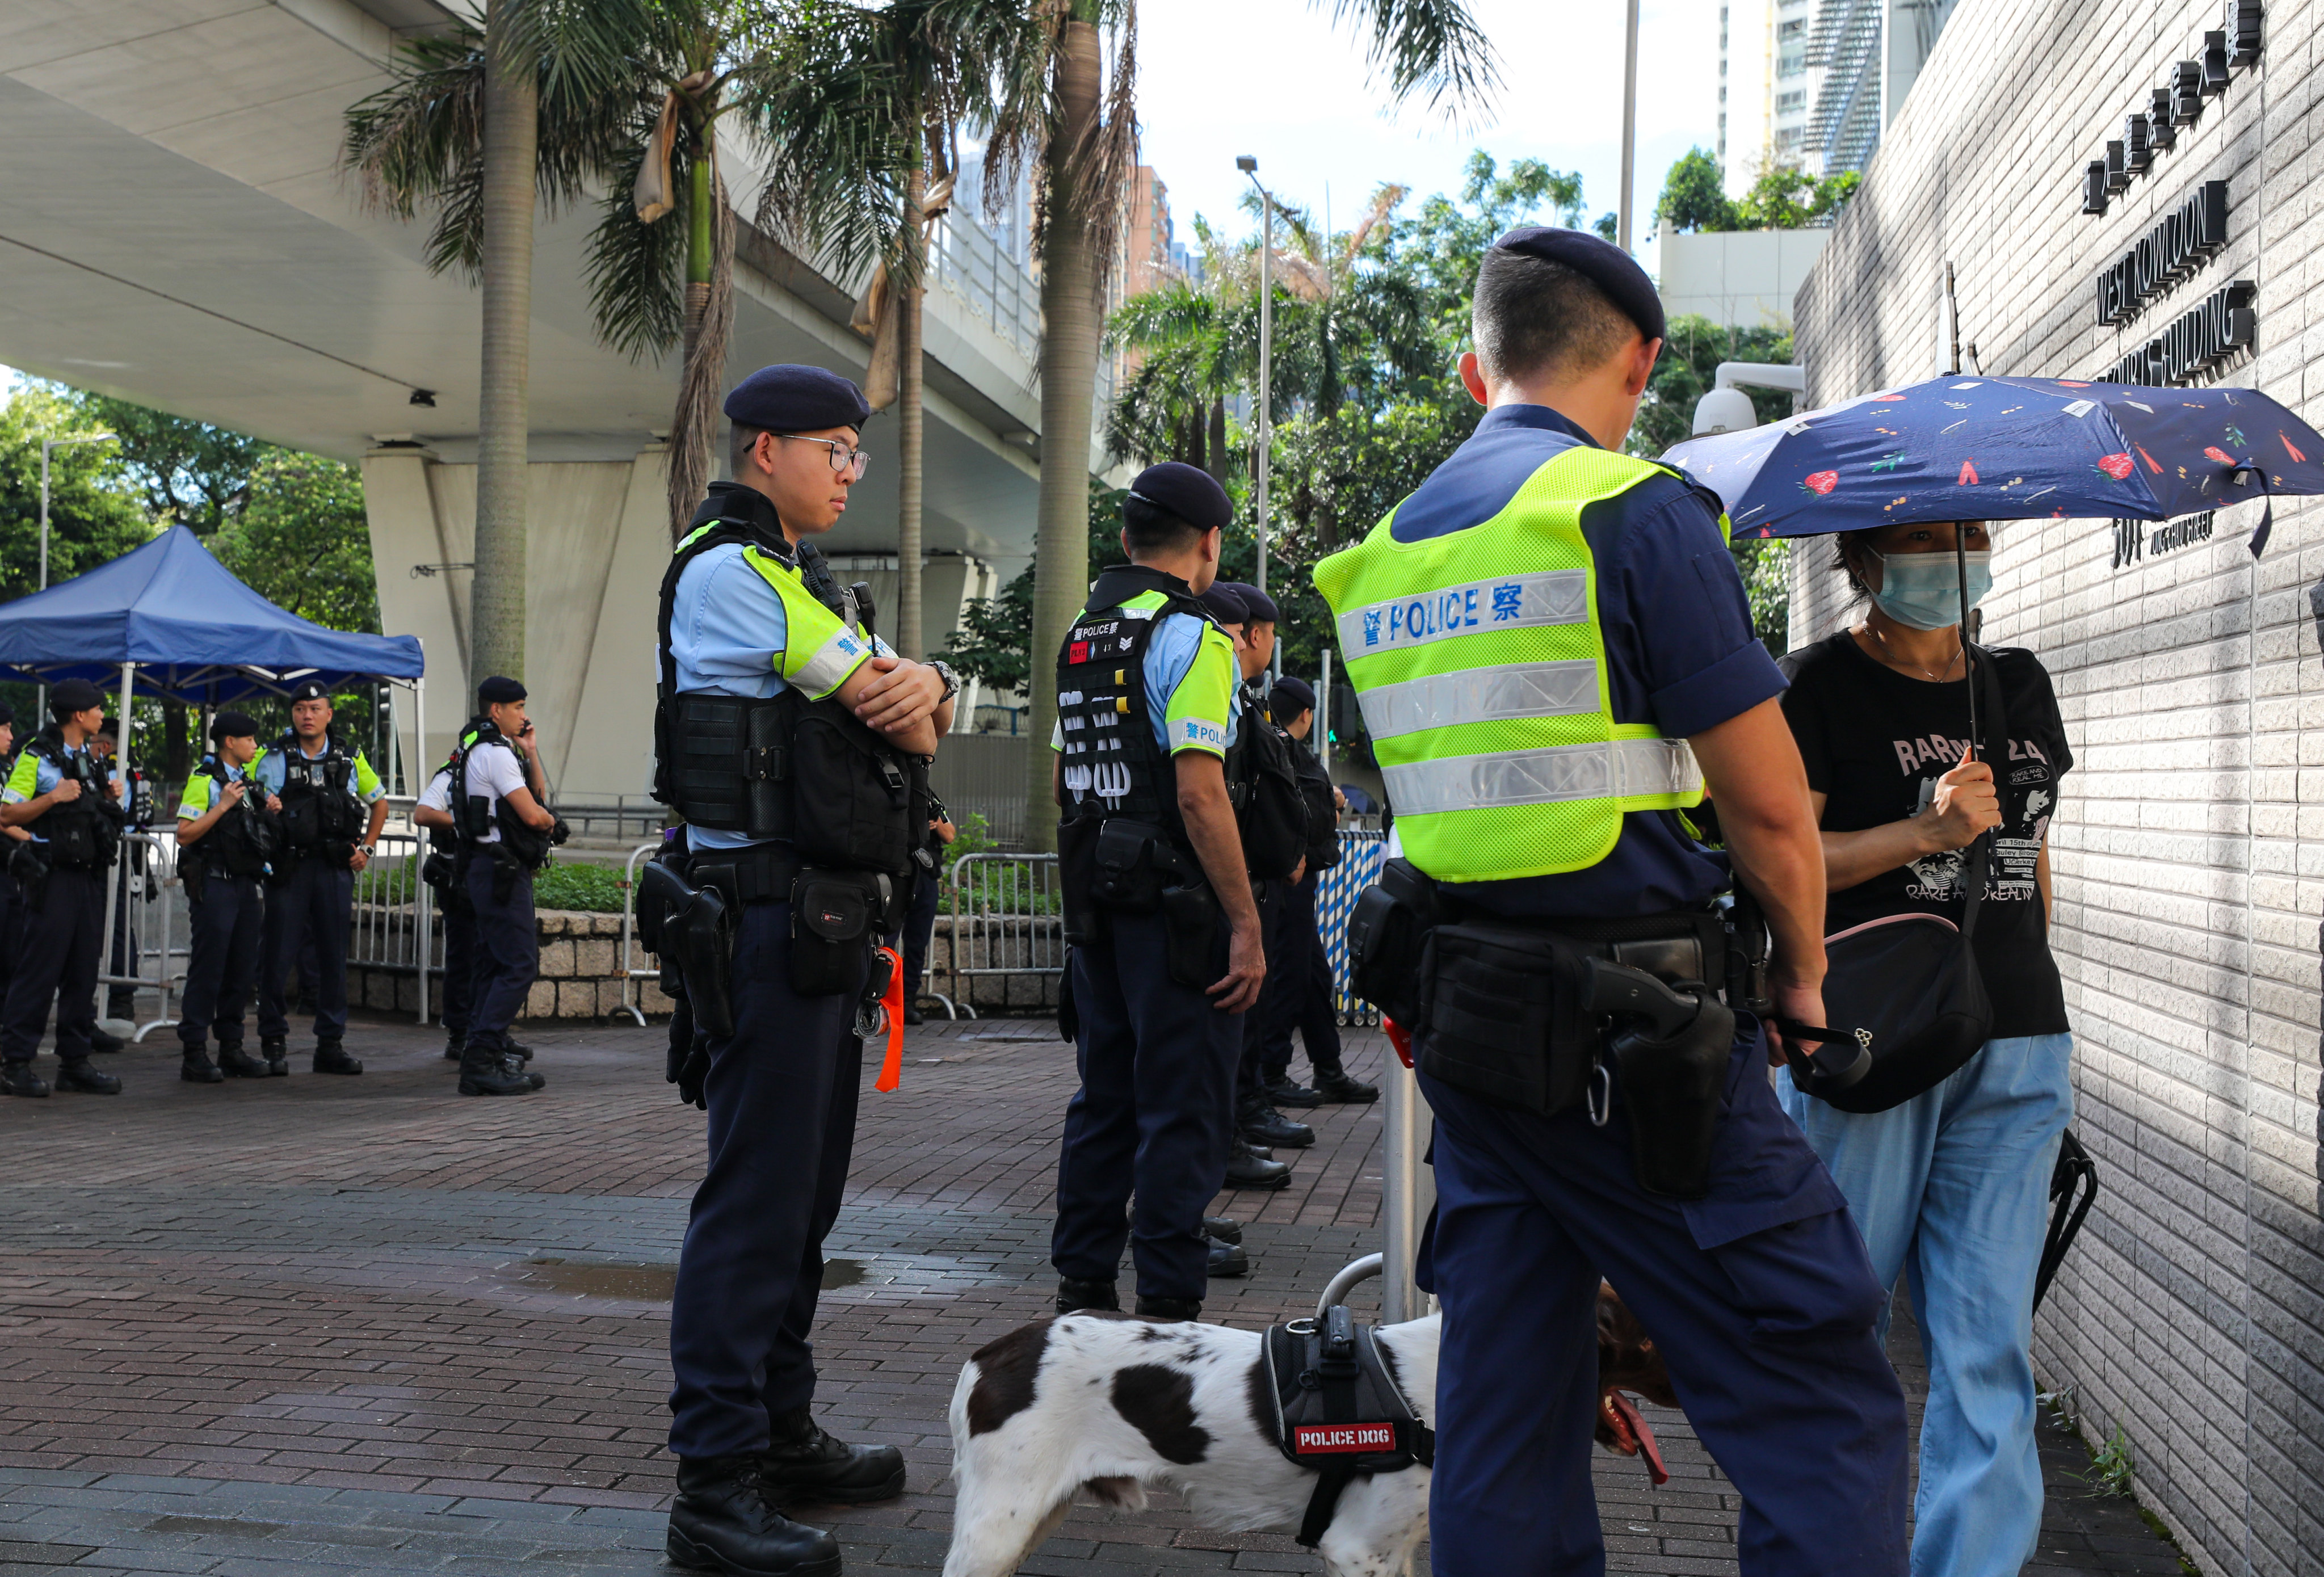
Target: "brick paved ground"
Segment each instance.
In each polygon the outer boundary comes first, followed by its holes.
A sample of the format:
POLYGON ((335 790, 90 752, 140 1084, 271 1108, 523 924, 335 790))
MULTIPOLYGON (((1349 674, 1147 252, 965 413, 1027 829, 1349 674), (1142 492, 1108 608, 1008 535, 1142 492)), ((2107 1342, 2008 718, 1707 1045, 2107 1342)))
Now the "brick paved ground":
MULTIPOLYGON (((361 1023, 350 1041, 370 1066, 364 1077, 185 1086, 164 1047, 123 1054, 124 1096, 0 1102, 8 1193, 0 1218, 0 1572, 156 1572, 278 1577, 428 1570, 478 1574, 656 1569, 671 1464, 663 1452, 667 1296, 698 1156, 700 1120, 661 1084, 659 1031, 545 1028, 535 1037, 549 1090, 521 1101, 459 1101, 432 1033, 361 1023)), ((933 1025, 912 1035, 903 1091, 866 1096, 851 1202, 829 1248, 837 1270, 820 1328, 823 1408, 834 1429, 901 1443, 911 1462, 911 1494, 895 1507, 830 1513, 856 1569, 936 1570, 950 1522, 945 1410, 961 1359, 979 1343, 1044 1312, 1049 1177, 1071 1063, 1045 1024, 933 1025)), ((1253 1328, 1305 1305, 1336 1268, 1375 1245, 1379 1122, 1369 1109, 1325 1108, 1293 1190, 1222 1202, 1248 1222, 1256 1275, 1214 1286, 1210 1314, 1253 1328)), ((1614 1568, 1651 1572, 1730 1572, 1735 1498, 1676 1416, 1657 1416, 1675 1478, 1655 1491, 1633 1463, 1601 1458, 1600 1488, 1614 1568)), ((1164 1503, 1131 1519, 1079 1511, 1026 1571, 1090 1577, 1192 1569, 1314 1572, 1319 1565, 1282 1536, 1215 1534, 1164 1503)), ((2048 1573, 2178 1570, 2128 1509, 2061 1476, 2081 1458, 2064 1436, 2052 1438, 2052 1521, 2034 1568, 2048 1573)), ((1379 1041, 1364 1035, 1350 1049, 1359 1072, 1378 1066, 1379 1041)))

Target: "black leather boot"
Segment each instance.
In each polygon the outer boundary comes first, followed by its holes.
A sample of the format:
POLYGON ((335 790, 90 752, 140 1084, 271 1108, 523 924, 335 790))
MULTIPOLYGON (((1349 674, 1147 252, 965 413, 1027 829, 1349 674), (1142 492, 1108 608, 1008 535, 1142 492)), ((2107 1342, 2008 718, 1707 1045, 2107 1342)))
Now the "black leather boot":
POLYGON ((1222 1242, 1240 1244, 1242 1240, 1242 1224, 1233 1218, 1203 1218, 1203 1229, 1206 1236, 1222 1242))
POLYGON ((316 1074, 360 1074, 363 1071, 364 1063, 346 1053, 341 1040, 335 1038, 318 1039, 313 1056, 312 1068, 316 1074))
POLYGON ((1115 1282, 1109 1280, 1084 1280, 1063 1277, 1059 1281, 1055 1307, 1059 1315, 1087 1310, 1119 1311, 1120 1305, 1115 1282))
POLYGON ((797 1504, 868 1504, 897 1499, 905 1489, 906 1468, 899 1448, 890 1444, 866 1445, 846 1443, 831 1435, 815 1422, 808 1406, 770 1418, 771 1443, 761 1460, 766 1495, 774 1503, 787 1508, 797 1504))
POLYGON ((535 1086, 520 1072, 511 1072, 513 1057, 504 1059, 495 1048, 470 1042, 465 1051, 460 1066, 458 1093, 464 1095, 505 1095, 529 1093, 535 1086))
POLYGON ((122 1038, 114 1036, 99 1028, 92 1026, 89 1032, 90 1047, 93 1052, 103 1054, 114 1054, 123 1050, 125 1043, 122 1038))
POLYGON ((545 1088, 546 1075, 530 1071, 526 1060, 512 1053, 503 1057, 503 1072, 508 1076, 525 1081, 532 1090, 545 1088))
POLYGON ((287 1040, 281 1037, 268 1037, 261 1038, 260 1054, 266 1065, 268 1076, 288 1076, 287 1040))
POLYGON ((1277 1190, 1289 1186, 1291 1168, 1287 1164, 1253 1156, 1246 1148, 1238 1147, 1230 1153, 1223 1186, 1230 1189, 1277 1190))
POLYGON ((54 1082, 55 1089, 96 1094, 116 1095, 123 1086, 117 1077, 96 1069, 84 1058, 61 1064, 54 1082))
POLYGON ((1269 1077, 1265 1085, 1268 1099, 1276 1108, 1311 1109, 1323 1103, 1323 1098, 1317 1091, 1299 1084, 1286 1073, 1269 1077))
POLYGON ((1137 1299, 1136 1312, 1139 1315, 1169 1321, 1193 1321, 1199 1318, 1202 1306, 1200 1300, 1147 1296, 1142 1295, 1137 1299))
POLYGON ((45 1099, 51 1093, 49 1084, 38 1075, 30 1058, 20 1060, 11 1060, 0 1065, 0 1095, 45 1099))
MULTIPOLYGON (((199 1084, 221 1084, 226 1075, 206 1054, 206 1043, 182 1042, 180 1080, 199 1084)), ((221 1057, 231 1048, 221 1047, 221 1057)))
POLYGON ((222 1077, 261 1078, 270 1076, 267 1063, 248 1056, 243 1050, 240 1041, 220 1043, 217 1062, 222 1077))
POLYGON ((1351 1077, 1341 1066, 1315 1070, 1314 1091, 1322 1101, 1333 1103, 1370 1103, 1379 1100, 1379 1092, 1377 1086, 1351 1077))
POLYGON ((457 1062, 461 1060, 466 1046, 466 1037, 464 1032, 448 1031, 443 1056, 445 1060, 457 1062))
POLYGON ((1288 1119, 1268 1103, 1263 1093, 1255 1093, 1240 1102, 1237 1117, 1240 1132, 1249 1140, 1276 1148, 1305 1148, 1314 1143, 1314 1129, 1288 1119))
POLYGON ((687 1568, 724 1572, 734 1577, 838 1577, 843 1566, 839 1546, 830 1533, 788 1520, 768 1495, 759 1458, 738 1455, 720 1458, 681 1459, 678 1471, 678 1495, 670 1513, 665 1551, 671 1563, 687 1568))
POLYGON ((1239 1243, 1232 1243, 1213 1238, 1205 1238, 1208 1248, 1207 1277, 1213 1278, 1235 1278, 1246 1276, 1249 1271, 1249 1260, 1246 1250, 1239 1243))

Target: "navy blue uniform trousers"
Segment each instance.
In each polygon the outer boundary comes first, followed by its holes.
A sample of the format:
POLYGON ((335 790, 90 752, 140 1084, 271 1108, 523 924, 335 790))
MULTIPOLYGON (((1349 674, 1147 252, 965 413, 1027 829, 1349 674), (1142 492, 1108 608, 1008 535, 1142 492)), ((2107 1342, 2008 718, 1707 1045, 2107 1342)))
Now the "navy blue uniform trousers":
MULTIPOLYGON (((510 1027, 523 1010, 539 969, 539 945, 533 898, 533 872, 520 866, 503 866, 480 845, 468 862, 465 879, 473 930, 473 964, 466 1022, 467 1040, 474 1045, 505 1052, 510 1027), (506 898, 495 896, 495 876, 506 876, 506 898)), ((455 963, 447 950, 447 979, 455 963)))
POLYGON ((56 1052, 61 1061, 83 1061, 90 1055, 108 871, 51 871, 39 884, 36 897, 24 900, 17 928, 16 965, 0 1016, 0 1059, 23 1062, 34 1058, 54 1001, 56 1010, 56 1052))
POLYGON ((707 1168, 692 1203, 671 1308, 671 1451, 685 1460, 758 1452, 770 1446, 770 1419, 810 1404, 815 1386, 810 1333, 822 1285, 822 1244, 839 1212, 852 1152, 863 1049, 853 1028, 863 974, 840 993, 804 998, 790 986, 790 903, 760 899, 742 908, 731 979, 735 1034, 707 1038, 707 1168))
POLYGON ((1269 1081, 1287 1076, 1292 1056, 1292 1036, 1296 1029, 1303 1038, 1311 1068, 1319 1074, 1342 1068, 1342 1052, 1334 999, 1334 982, 1326 952, 1315 924, 1319 873, 1310 871, 1298 884, 1286 884, 1280 941, 1269 949, 1268 979, 1259 1014, 1262 1019, 1261 1073, 1269 1081))
POLYGON ((293 856, 285 880, 269 888, 266 898, 263 943, 258 1032, 263 1038, 284 1038, 289 1033, 285 985, 300 961, 302 944, 312 937, 317 970, 314 1033, 318 1040, 343 1039, 347 1019, 346 963, 352 921, 354 872, 327 856, 293 856))
POLYGON ((212 872, 204 879, 201 899, 189 904, 191 936, 189 959, 181 1001, 178 1033, 184 1045, 201 1048, 213 1035, 221 1047, 238 1047, 244 1038, 245 1009, 257 972, 263 927, 263 899, 259 880, 212 872))
MULTIPOLYGON (((1075 1049, 1082 1084, 1067 1107, 1059 1170, 1052 1261, 1063 1277, 1114 1281, 1126 1240, 1132 1250, 1140 1296, 1200 1300, 1206 1291, 1208 1249, 1201 1226, 1204 1211, 1222 1185, 1245 1016, 1216 1010, 1203 989, 1177 984, 1168 976, 1164 921, 1157 916, 1106 915, 1104 939, 1071 949, 1073 991, 1081 1030, 1075 1049), (1125 1219, 1134 1193, 1135 1216, 1125 1219)), ((1226 972, 1226 927, 1222 918, 1210 979, 1226 972)))
POLYGON ((444 938, 445 970, 442 982, 439 1019, 448 1034, 465 1037, 468 1028, 474 996, 474 981, 479 953, 474 911, 463 883, 448 883, 438 890, 438 915, 444 938))
POLYGON ((1598 1389, 1595 1299, 1601 1274, 1638 1317, 1664 1359, 1690 1422, 1744 1499, 1737 1548, 1743 1577, 1901 1577, 1905 1571, 1906 1435, 1903 1392, 1874 1333, 1884 1296, 1841 1194, 1773 1093, 1757 1020, 1740 1014, 1709 1198, 1684 1204, 1646 1194, 1634 1181, 1625 1103, 1616 1093, 1613 1121, 1598 1130, 1581 1111, 1547 1119, 1496 1106, 1424 1075, 1421 1084, 1437 1117, 1433 1157, 1439 1202, 1420 1270, 1443 1308, 1431 1511, 1432 1565, 1440 1577, 1600 1577, 1606 1560, 1591 1474, 1598 1389))

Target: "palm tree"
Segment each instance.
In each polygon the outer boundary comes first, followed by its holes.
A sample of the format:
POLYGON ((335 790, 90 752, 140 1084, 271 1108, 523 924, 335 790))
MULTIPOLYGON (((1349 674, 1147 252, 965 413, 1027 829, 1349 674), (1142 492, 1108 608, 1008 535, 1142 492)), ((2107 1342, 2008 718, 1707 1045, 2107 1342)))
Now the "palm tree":
POLYGON ((535 200, 555 208, 580 200, 616 134, 605 99, 611 30, 592 0, 486 0, 484 26, 411 40, 393 85, 348 109, 342 162, 359 177, 366 203, 408 220, 424 205, 436 210, 425 256, 433 272, 456 268, 480 282, 483 295, 477 498, 468 658, 471 675, 523 674, 530 303, 535 200))
MULTIPOLYGON (((1105 327, 1103 308, 1128 185, 1136 165, 1135 74, 1136 0, 1026 0, 1022 26, 1007 52, 995 55, 987 197, 1001 198, 1026 163, 1038 162, 1039 189, 1035 244, 1040 254, 1044 333, 1039 359, 1042 407, 1030 724, 1035 740, 1046 738, 1056 717, 1054 683, 1046 661, 1080 606, 1087 583, 1088 461, 1096 371, 1105 327)), ((1351 21, 1369 32, 1368 58, 1395 102, 1422 101, 1433 108, 1486 89, 1496 80, 1490 49, 1463 0, 1328 0, 1334 22, 1351 21)), ((1055 815, 1047 752, 1035 750, 1028 760, 1027 842, 1038 850, 1054 843, 1055 815)))

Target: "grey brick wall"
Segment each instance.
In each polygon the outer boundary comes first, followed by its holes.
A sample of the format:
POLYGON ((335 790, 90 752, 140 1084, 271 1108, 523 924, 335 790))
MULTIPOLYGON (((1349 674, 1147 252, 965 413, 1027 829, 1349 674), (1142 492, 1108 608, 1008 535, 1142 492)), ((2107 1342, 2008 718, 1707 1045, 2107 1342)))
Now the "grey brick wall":
MULTIPOLYGON (((2034 648, 2053 674, 2077 761, 2052 832, 2058 899, 2054 937, 2076 1035, 2077 1130, 2101 1167, 2098 1211, 2038 1322, 2037 1364, 2098 1436, 2118 1424, 2134 1443, 2139 1490, 2207 1572, 2324 1572, 2324 1232, 2319 1229, 2319 914, 2324 911, 2324 668, 2303 592, 2324 576, 2324 505, 2279 504, 2273 546, 2256 565, 2246 549, 2253 516, 2221 516, 2213 539, 2116 568, 2107 521, 2014 522, 2000 528, 1987 640, 2034 648)), ((2218 381, 2263 388, 2313 422, 2324 419, 2324 79, 2317 72, 2324 5, 2269 3, 2265 52, 2101 218, 2080 214, 2081 168, 2224 14, 2216 0, 1963 0, 1794 308, 1814 405, 1939 371, 1937 301, 1946 262, 1955 266, 1961 331, 1990 374, 2090 376, 2232 278, 2257 281, 2258 345, 2218 381), (2117 333, 2097 325, 2092 279, 2203 180, 2230 181, 2230 241, 2221 255, 2117 333)), ((1794 556, 1794 632, 1801 643, 1833 630, 1845 612, 1818 543, 1794 556)))

